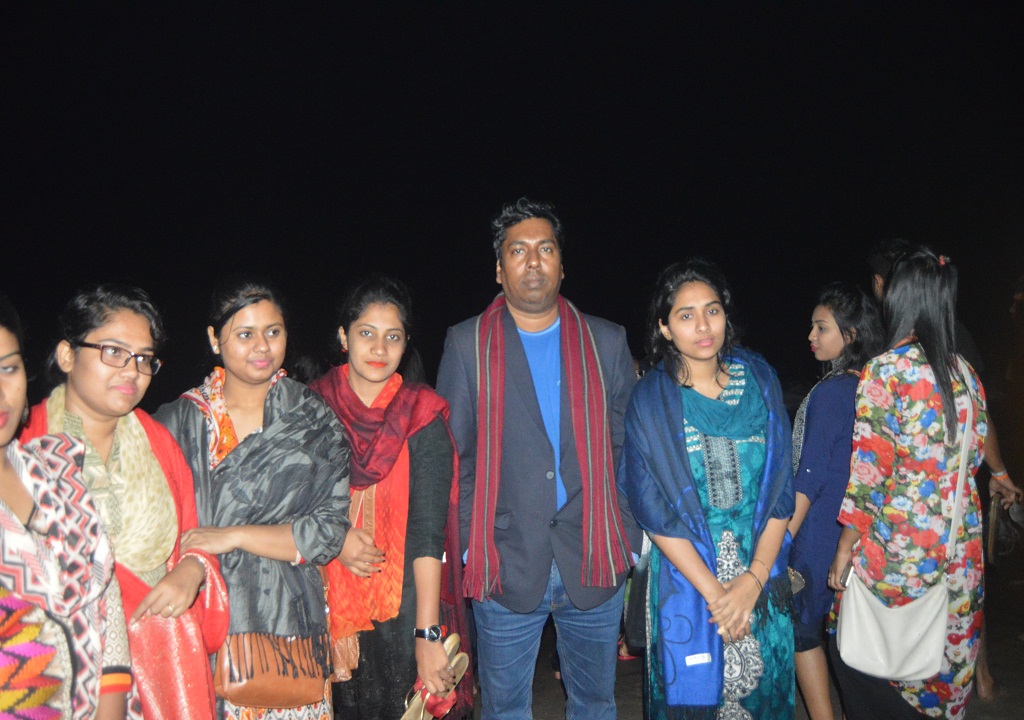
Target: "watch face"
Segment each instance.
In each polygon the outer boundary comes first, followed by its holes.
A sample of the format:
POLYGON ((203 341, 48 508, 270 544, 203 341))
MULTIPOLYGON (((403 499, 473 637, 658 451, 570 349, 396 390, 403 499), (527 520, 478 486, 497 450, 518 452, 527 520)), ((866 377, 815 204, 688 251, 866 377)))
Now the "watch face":
POLYGON ((441 626, 437 625, 433 625, 423 629, 416 629, 414 633, 416 637, 425 639, 431 642, 441 642, 443 631, 441 626))

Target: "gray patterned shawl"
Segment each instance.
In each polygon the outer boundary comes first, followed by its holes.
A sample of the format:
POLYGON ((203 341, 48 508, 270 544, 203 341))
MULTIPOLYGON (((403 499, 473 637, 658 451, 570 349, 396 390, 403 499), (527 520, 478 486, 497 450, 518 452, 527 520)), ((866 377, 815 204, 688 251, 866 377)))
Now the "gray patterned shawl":
MULTIPOLYGON (((293 537, 306 563, 301 565, 260 557, 238 549, 220 556, 221 570, 230 592, 230 633, 257 633, 320 639, 326 634, 325 600, 320 568, 340 552, 348 527, 349 490, 348 485, 349 451, 343 428, 327 405, 306 386, 284 377, 273 386, 266 399, 263 430, 247 437, 213 470, 209 469, 208 418, 195 400, 183 397, 161 408, 155 417, 167 426, 182 447, 193 473, 200 526, 222 527, 247 524, 292 524, 293 537)), ((326 648, 315 653, 327 664, 326 648)))

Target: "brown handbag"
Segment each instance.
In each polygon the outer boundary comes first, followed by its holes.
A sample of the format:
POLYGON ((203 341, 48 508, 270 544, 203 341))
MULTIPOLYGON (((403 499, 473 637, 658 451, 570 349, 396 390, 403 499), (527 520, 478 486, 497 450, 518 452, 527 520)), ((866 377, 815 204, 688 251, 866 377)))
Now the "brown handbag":
POLYGON ((321 702, 325 698, 326 678, 314 651, 315 646, 325 644, 327 639, 298 637, 286 638, 281 636, 258 633, 229 634, 217 655, 214 676, 214 687, 219 696, 238 706, 265 708, 293 708, 321 702))

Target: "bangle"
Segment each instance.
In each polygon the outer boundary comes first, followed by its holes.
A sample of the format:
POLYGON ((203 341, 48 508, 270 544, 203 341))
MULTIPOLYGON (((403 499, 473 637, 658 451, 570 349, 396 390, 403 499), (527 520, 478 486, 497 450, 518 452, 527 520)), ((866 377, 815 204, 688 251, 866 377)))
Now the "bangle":
POLYGON ((749 568, 743 572, 750 574, 753 577, 759 588, 759 592, 763 592, 763 585, 754 573, 749 568))
POLYGON ((766 570, 768 574, 770 578, 771 569, 768 565, 758 558, 754 557, 751 562, 757 562, 761 564, 766 570))
POLYGON ((305 560, 302 556, 300 551, 297 549, 294 561, 290 563, 292 566, 297 566, 305 564, 305 560))
POLYGON ((1008 477, 1008 471, 1004 468, 1001 470, 990 470, 990 475, 994 478, 1003 478, 1008 477))
POLYGON ((205 575, 209 573, 210 567, 207 558, 200 554, 190 551, 186 551, 180 555, 179 563, 187 558, 195 559, 202 567, 204 571, 204 582, 205 580, 205 575))
POLYGON ((189 558, 196 560, 201 566, 203 570, 203 578, 198 588, 201 589, 205 586, 207 577, 210 572, 210 566, 206 557, 198 553, 190 551, 187 551, 182 554, 179 560, 179 564, 186 559, 189 558))

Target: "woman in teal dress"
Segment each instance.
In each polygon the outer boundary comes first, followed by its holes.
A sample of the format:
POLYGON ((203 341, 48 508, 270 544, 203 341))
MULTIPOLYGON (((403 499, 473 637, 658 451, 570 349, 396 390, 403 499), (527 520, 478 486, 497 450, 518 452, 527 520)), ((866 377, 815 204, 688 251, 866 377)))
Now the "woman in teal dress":
POLYGON ((790 427, 775 372, 759 355, 734 346, 734 334, 728 316, 732 299, 722 274, 709 262, 694 260, 668 267, 659 278, 649 317, 649 347, 655 366, 638 384, 626 414, 626 437, 618 480, 638 520, 653 541, 648 602, 648 643, 645 700, 646 718, 787 718, 794 713, 793 649, 790 584, 787 571, 789 542, 786 526, 793 509, 790 427))

